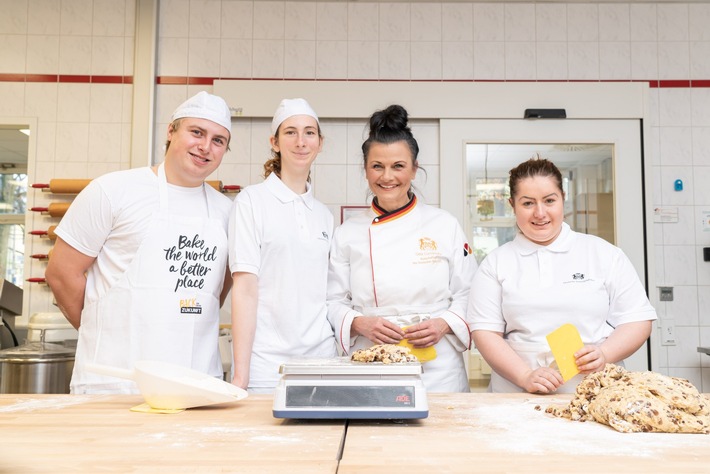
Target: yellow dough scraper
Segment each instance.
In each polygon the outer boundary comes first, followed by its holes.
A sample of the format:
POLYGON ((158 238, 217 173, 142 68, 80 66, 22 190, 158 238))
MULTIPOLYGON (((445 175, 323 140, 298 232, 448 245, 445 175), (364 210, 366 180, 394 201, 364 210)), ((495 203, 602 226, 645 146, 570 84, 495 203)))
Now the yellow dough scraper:
MULTIPOLYGON (((397 345, 409 348, 411 353, 422 363, 433 360, 437 357, 437 353, 434 346, 423 348, 416 348, 406 339, 402 339, 397 345)), ((407 326, 401 328, 405 330, 407 326)))
POLYGON ((578 330, 574 325, 568 323, 561 326, 546 336, 547 340, 560 372, 565 382, 579 373, 575 360, 574 353, 583 347, 584 345, 578 330))

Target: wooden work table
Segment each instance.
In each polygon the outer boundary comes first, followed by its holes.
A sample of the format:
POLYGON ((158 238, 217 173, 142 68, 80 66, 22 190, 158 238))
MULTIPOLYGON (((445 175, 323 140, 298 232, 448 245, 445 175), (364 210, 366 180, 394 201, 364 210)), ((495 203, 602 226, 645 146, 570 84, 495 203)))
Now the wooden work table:
POLYGON ((344 430, 345 421, 325 421, 315 422, 275 419, 272 415, 272 398, 268 396, 252 396, 238 403, 191 409, 176 414, 134 413, 130 408, 143 403, 142 397, 122 395, 0 395, 0 473, 97 473, 101 472, 116 473, 240 472, 247 473, 335 473, 344 430))
POLYGON ((710 435, 654 434, 625 434, 595 423, 578 423, 551 417, 543 412, 549 404, 565 404, 570 396, 545 397, 522 394, 474 394, 428 394, 430 410, 428 419, 404 421, 348 421, 284 420, 272 418, 272 397, 257 394, 237 403, 189 410, 176 414, 135 413, 128 409, 143 402, 140 396, 0 395, 0 473, 65 472, 136 472, 345 473, 474 473, 565 473, 582 472, 627 473, 670 472, 683 473, 710 472, 710 435))

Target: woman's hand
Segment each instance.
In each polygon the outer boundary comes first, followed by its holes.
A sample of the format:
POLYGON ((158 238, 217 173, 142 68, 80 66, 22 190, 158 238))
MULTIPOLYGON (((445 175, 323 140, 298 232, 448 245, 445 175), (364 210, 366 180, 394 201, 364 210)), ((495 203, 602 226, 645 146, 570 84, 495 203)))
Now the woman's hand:
POLYGON ((605 354, 600 347, 593 345, 586 345, 574 354, 577 367, 581 374, 588 374, 602 370, 605 366, 607 362, 605 354))
POLYGON ((565 381, 557 370, 547 367, 540 367, 527 373, 525 377, 522 380, 521 387, 530 393, 551 393, 556 391, 565 381))
POLYGON ((441 318, 432 318, 412 326, 408 326, 405 331, 405 338, 416 348, 424 348, 432 346, 438 343, 445 334, 453 332, 445 320, 441 318))
POLYGON ((398 344, 404 338, 405 334, 403 330, 397 325, 381 317, 373 316, 358 316, 353 319, 351 331, 365 337, 375 344, 398 344))

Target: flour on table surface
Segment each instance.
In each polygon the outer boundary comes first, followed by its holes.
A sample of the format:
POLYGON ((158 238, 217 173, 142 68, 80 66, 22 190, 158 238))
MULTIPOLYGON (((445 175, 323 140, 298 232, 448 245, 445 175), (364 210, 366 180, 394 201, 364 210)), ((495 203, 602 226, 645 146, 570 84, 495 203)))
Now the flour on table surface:
POLYGON ((458 430, 485 430, 484 442, 493 450, 512 451, 531 454, 572 453, 583 455, 593 455, 601 453, 605 455, 649 457, 659 456, 663 451, 701 447, 707 449, 710 445, 710 437, 703 435, 668 433, 620 433, 608 426, 593 422, 577 422, 551 416, 544 412, 544 406, 551 404, 567 404, 568 400, 546 399, 527 399, 519 403, 503 402, 499 404, 482 406, 459 404, 447 406, 455 417, 454 427, 458 430))
POLYGON ((29 412, 44 409, 58 409, 81 404, 97 400, 93 397, 71 396, 73 397, 59 396, 61 397, 56 397, 32 399, 24 399, 10 405, 0 406, 0 413, 17 412, 29 412))
MULTIPOLYGON (((310 444, 319 442, 319 436, 307 431, 293 432, 284 431, 283 433, 269 429, 247 426, 240 426, 217 424, 206 426, 196 426, 177 424, 168 431, 164 430, 157 432, 144 432, 140 436, 148 442, 154 442, 165 443, 173 447, 193 445, 199 440, 199 445, 214 444, 221 444, 230 445, 237 438, 244 447, 260 445, 277 445, 310 444)), ((320 437, 326 447, 327 441, 335 437, 339 438, 341 433, 330 434, 320 437)))

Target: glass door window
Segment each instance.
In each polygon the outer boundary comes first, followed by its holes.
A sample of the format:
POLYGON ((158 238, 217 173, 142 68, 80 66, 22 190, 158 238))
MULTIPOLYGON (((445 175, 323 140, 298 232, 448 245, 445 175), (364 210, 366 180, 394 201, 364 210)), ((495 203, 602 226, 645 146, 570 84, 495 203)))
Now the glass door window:
POLYGON ((0 125, 0 277, 22 288, 24 280, 25 238, 25 217, 27 202, 28 179, 27 174, 27 159, 29 140, 28 134, 29 130, 25 127, 13 125, 0 125))
MULTIPOLYGON (((442 158, 440 168, 441 190, 441 206, 460 220, 479 260, 494 248, 514 238, 516 230, 513 217, 506 208, 508 171, 519 163, 537 155, 550 159, 563 171, 563 189, 568 197, 565 203, 565 220, 576 230, 601 236, 621 248, 630 259, 642 281, 648 283, 646 272, 646 239, 644 221, 645 205, 641 129, 641 121, 634 119, 577 119, 555 120, 493 119, 441 119, 440 124, 440 154, 442 158), (486 167, 486 144, 488 148, 488 167, 486 167), (492 196, 493 212, 488 201, 492 196)), ((645 345, 625 361, 629 370, 648 370, 651 366, 645 345)))
POLYGON ((25 250, 24 240, 25 230, 24 222, 25 218, 27 186, 27 174, 10 174, 2 173, 0 177, 0 268, 3 272, 3 278, 19 287, 23 287, 23 273, 25 250))

